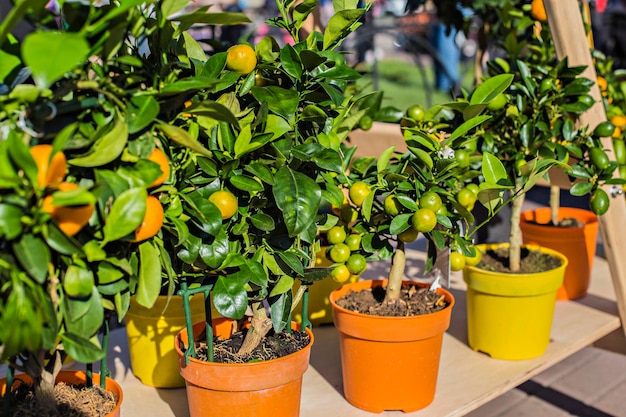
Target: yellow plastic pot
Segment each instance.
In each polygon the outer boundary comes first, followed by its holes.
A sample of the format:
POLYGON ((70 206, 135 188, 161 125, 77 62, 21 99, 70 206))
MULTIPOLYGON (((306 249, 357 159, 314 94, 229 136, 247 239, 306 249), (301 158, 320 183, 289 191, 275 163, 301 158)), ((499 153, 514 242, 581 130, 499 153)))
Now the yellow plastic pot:
MULTIPOLYGON (((557 292, 563 281, 566 266, 568 262, 566 257, 556 251, 538 246, 526 245, 529 250, 537 250, 556 257, 562 262, 558 268, 546 272, 527 274, 514 274, 482 270, 476 267, 466 267, 463 272, 463 278, 467 285, 467 308, 468 342, 472 349, 485 353, 495 359, 516 360, 530 359, 543 355, 549 344, 557 292)), ((483 252, 501 247, 508 247, 508 243, 481 245, 476 246, 483 252)))
MULTIPOLYGON (((159 388, 177 388, 185 386, 185 382, 180 373, 177 354, 174 347, 175 337, 185 326, 185 322, 182 297, 175 294, 167 305, 167 296, 159 296, 153 307, 148 309, 138 304, 133 295, 130 302, 130 308, 126 315, 126 327, 132 372, 144 384, 159 388)), ((191 298, 190 303, 193 323, 205 320, 204 307, 204 299, 200 294, 191 298)))

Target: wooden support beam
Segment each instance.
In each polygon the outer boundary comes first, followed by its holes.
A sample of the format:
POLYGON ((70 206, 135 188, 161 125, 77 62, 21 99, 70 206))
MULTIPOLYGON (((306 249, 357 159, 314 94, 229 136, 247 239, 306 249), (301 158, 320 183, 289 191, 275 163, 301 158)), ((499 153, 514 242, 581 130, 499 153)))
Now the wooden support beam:
MULTIPOLYGON (((586 69, 582 76, 596 81, 596 73, 593 63, 578 1, 574 0, 544 0, 549 25, 554 40, 558 59, 568 57, 569 66, 587 65, 586 69)), ((608 261, 623 329, 626 333, 626 240, 624 236, 626 229, 626 208, 625 197, 620 194, 613 195, 611 187, 606 185, 605 190, 612 197, 610 207, 607 213, 600 217, 601 234, 605 253, 608 261)), ((591 94, 597 102, 590 109, 581 116, 581 125, 589 125, 592 129, 598 124, 606 120, 606 113, 602 103, 601 96, 598 86, 594 83, 591 94)), ((603 138, 603 145, 614 161, 613 147, 611 138, 603 138)))

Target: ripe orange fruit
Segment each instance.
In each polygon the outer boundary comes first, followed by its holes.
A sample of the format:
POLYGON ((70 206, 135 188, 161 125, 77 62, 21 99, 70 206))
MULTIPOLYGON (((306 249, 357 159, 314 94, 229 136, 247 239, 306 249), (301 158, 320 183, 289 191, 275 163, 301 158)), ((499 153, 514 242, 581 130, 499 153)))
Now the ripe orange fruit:
POLYGON ((626 128, 626 116, 624 115, 620 114, 616 115, 611 118, 611 122, 617 127, 618 127, 623 130, 626 128))
POLYGON ((238 208, 238 203, 237 199, 230 191, 224 190, 220 190, 215 192, 208 197, 209 201, 216 205, 220 211, 223 219, 224 220, 231 218, 237 212, 238 208))
POLYGON ((543 22, 547 21, 547 15, 544 4, 543 5, 543 0, 533 0, 531 4, 531 8, 530 13, 533 18, 538 21, 543 22))
POLYGON ((164 210, 159 200, 155 196, 149 195, 146 201, 146 211, 142 223, 135 231, 135 238, 130 241, 134 242, 143 241, 156 235, 162 226, 164 218, 164 210))
POLYGON ((148 157, 149 160, 158 164, 161 170, 162 174, 153 181, 149 186, 149 188, 155 187, 160 185, 164 183, 169 176, 170 171, 170 167, 169 162, 166 155, 159 148, 155 148, 148 157))
POLYGON ((247 75, 255 69, 257 64, 257 57, 255 51, 251 46, 244 44, 238 44, 230 47, 227 51, 226 65, 228 69, 239 73, 243 75, 247 75))
POLYGON ((41 144, 30 147, 30 152, 38 168, 37 180, 40 187, 52 186, 56 186, 64 179, 67 167, 67 161, 64 153, 60 151, 56 152, 52 158, 50 158, 53 149, 52 145, 46 144, 41 144))
MULTIPOLYGON (((94 205, 72 206, 55 206, 53 203, 53 196, 49 195, 44 198, 42 209, 45 212, 50 214, 53 220, 66 235, 71 236, 75 235, 87 224, 93 213, 94 209, 94 205)), ((76 183, 62 182, 58 186, 59 191, 70 191, 80 188, 76 183)))
POLYGON ((597 76, 597 84, 599 88, 602 92, 606 91, 608 87, 608 83, 606 79, 605 78, 601 76, 597 76))

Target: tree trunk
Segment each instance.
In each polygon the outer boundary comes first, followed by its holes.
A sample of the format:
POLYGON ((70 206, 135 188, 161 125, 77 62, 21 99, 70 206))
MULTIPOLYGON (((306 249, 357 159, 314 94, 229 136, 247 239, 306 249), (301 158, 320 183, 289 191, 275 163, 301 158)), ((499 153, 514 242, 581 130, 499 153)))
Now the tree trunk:
POLYGON ((27 360, 25 364, 25 371, 33 380, 33 388, 35 397, 39 408, 46 411, 43 415, 57 415, 57 406, 54 391, 55 379, 55 375, 60 369, 60 365, 55 364, 59 358, 55 358, 52 371, 48 371, 44 366, 45 351, 41 349, 36 353, 32 353, 27 360))
POLYGON ((521 253, 522 239, 520 223, 522 208, 525 198, 525 193, 521 192, 518 197, 514 199, 512 203, 510 223, 510 229, 509 242, 510 246, 509 251, 509 267, 512 272, 517 272, 520 270, 521 260, 521 253))
POLYGON ((404 247, 404 242, 398 240, 396 249, 392 259, 384 303, 395 303, 400 301, 400 291, 403 281, 406 262, 406 257, 404 247))
POLYGON ((245 355, 251 353, 259 344, 272 327, 272 322, 267 316, 262 302, 256 302, 252 304, 253 316, 251 322, 251 327, 247 333, 243 343, 238 352, 239 355, 245 355))
POLYGON ((559 223, 558 214, 560 203, 560 187, 556 186, 550 186, 550 197, 549 201, 551 216, 551 220, 552 224, 556 226, 559 223))

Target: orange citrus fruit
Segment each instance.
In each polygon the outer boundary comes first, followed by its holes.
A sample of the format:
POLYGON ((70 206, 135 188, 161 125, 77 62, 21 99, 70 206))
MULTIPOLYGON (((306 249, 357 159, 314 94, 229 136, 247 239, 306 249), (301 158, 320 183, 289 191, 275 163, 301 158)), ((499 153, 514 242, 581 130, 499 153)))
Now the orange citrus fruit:
POLYGON ((224 220, 231 218, 237 212, 238 208, 238 203, 237 199, 230 191, 224 190, 220 190, 215 192, 209 196, 209 201, 216 205, 220 211, 223 219, 224 220))
POLYGON ((60 151, 56 152, 52 158, 51 157, 53 146, 48 144, 41 144, 30 147, 30 152, 38 168, 37 180, 40 187, 52 186, 56 186, 64 179, 67 167, 67 161, 64 153, 60 151))
POLYGON ((164 152, 157 148, 155 148, 148 157, 149 160, 158 164, 162 172, 160 176, 155 179, 149 186, 149 188, 155 187, 160 185, 164 183, 169 176, 170 170, 170 166, 167 157, 164 152))
POLYGON ((155 196, 149 195, 146 201, 146 211, 142 223, 135 231, 135 237, 130 241, 137 242, 142 241, 150 238, 156 235, 161 228, 164 218, 164 210, 159 200, 155 196))
POLYGON ((257 64, 257 57, 255 51, 251 46, 244 44, 238 44, 230 47, 227 51, 226 65, 228 69, 239 73, 243 75, 247 75, 254 70, 257 64))
MULTIPOLYGON (((93 213, 94 209, 94 205, 70 206, 55 206, 53 203, 53 196, 49 195, 44 198, 42 210, 50 215, 53 220, 66 235, 73 236, 76 234, 87 224, 93 213)), ((80 188, 76 183, 62 182, 58 186, 59 191, 70 191, 80 188)))
POLYGON ((597 76, 597 84, 599 88, 602 92, 607 90, 608 86, 608 82, 607 81, 604 77, 600 76, 597 76))
POLYGON ((543 22, 547 21, 547 15, 543 1, 544 0, 533 0, 531 4, 531 8, 530 13, 533 18, 538 21, 543 22))
POLYGON ((611 118, 611 122, 617 127, 621 128, 623 131, 625 127, 626 129, 626 116, 624 115, 620 114, 616 115, 611 118))

